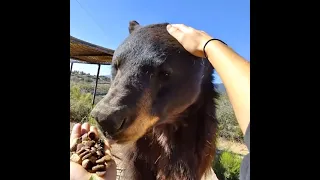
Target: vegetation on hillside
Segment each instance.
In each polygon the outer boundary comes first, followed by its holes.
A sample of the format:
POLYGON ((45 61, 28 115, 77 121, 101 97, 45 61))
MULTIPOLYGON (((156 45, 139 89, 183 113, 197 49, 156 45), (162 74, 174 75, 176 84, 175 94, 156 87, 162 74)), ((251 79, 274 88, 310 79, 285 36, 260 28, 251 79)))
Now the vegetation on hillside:
POLYGON ((222 93, 224 94, 220 94, 220 95, 217 102, 217 108, 216 112, 218 121, 219 122, 218 126, 219 132, 218 131, 219 136, 228 140, 236 141, 239 142, 243 142, 243 135, 237 121, 231 104, 226 93, 222 93))
POLYGON ((83 122, 87 120, 88 116, 91 111, 92 107, 91 105, 92 101, 92 96, 90 93, 86 93, 82 92, 80 87, 78 86, 72 86, 70 90, 70 120, 76 122, 83 122))

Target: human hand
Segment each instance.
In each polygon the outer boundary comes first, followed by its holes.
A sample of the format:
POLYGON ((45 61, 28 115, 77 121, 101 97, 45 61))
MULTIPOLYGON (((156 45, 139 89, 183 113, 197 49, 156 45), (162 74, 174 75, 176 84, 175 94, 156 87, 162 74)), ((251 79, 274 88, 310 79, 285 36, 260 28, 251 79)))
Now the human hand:
MULTIPOLYGON (((70 180, 88 180, 92 177, 90 176, 95 176, 96 178, 94 179, 103 180, 116 180, 116 166, 115 162, 111 163, 111 166, 107 168, 105 175, 102 177, 100 177, 94 173, 90 173, 84 169, 81 165, 74 162, 70 161, 70 180)), ((75 124, 72 130, 70 138, 70 147, 72 147, 72 145, 76 143, 77 138, 78 138, 84 134, 90 132, 94 132, 98 137, 98 132, 96 127, 95 126, 91 126, 87 123, 82 124, 82 125, 78 123, 79 124, 75 124)), ((108 150, 110 146, 107 141, 106 143, 105 141, 105 150, 108 150)))
POLYGON ((184 48, 189 52, 195 56, 201 57, 205 57, 204 54, 203 49, 205 44, 208 40, 212 39, 212 37, 203 31, 197 30, 191 27, 189 27, 183 24, 170 24, 168 25, 167 26, 167 30, 173 37, 177 39, 184 48))

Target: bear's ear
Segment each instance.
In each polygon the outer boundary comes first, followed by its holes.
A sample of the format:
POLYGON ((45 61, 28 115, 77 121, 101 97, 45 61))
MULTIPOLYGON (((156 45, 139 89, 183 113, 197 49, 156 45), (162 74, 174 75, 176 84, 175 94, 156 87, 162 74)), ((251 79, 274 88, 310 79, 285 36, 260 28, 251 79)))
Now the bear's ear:
POLYGON ((140 25, 137 21, 133 20, 134 21, 130 21, 129 24, 129 32, 130 34, 136 29, 140 27, 140 25))

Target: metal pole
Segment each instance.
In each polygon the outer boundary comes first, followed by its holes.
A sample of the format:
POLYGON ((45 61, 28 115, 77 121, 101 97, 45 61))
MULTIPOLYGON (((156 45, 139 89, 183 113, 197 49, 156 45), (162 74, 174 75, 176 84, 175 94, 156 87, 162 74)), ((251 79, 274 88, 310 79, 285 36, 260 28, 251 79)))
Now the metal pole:
POLYGON ((96 93, 99 76, 100 70, 100 66, 102 65, 98 64, 98 68, 97 73, 95 85, 93 97, 92 106, 94 105, 96 93))
POLYGON ((73 65, 73 62, 71 62, 70 73, 70 79, 71 77, 73 65))

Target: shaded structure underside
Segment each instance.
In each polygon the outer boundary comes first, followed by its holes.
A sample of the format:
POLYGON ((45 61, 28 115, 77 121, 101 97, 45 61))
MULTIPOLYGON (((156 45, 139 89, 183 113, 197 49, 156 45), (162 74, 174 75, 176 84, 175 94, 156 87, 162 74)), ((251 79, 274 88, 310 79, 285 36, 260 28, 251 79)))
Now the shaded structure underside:
POLYGON ((102 47, 76 38, 72 36, 70 36, 70 57, 71 61, 77 62, 78 61, 82 61, 82 63, 99 64, 111 64, 112 58, 114 51, 114 50, 102 47))

